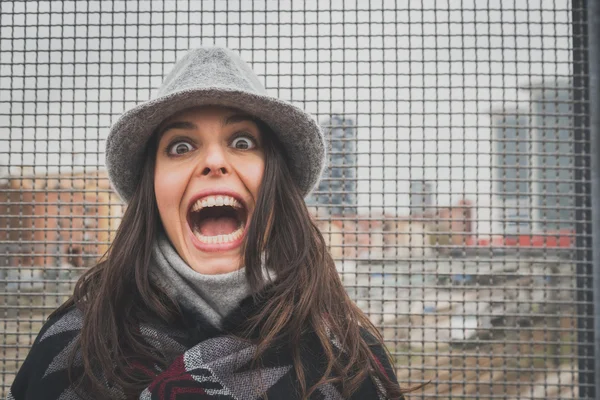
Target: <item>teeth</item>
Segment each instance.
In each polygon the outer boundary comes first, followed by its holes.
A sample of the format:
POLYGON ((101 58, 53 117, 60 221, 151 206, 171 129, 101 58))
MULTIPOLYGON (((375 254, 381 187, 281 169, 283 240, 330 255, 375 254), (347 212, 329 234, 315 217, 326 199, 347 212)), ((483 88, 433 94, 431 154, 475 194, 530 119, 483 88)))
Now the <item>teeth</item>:
MULTIPOLYGON (((223 206, 230 206, 236 208, 243 208, 242 204, 233 197, 224 195, 220 195, 216 196, 208 196, 196 201, 191 208, 191 211, 196 212, 206 207, 223 206)), ((244 229, 244 222, 243 224, 235 231, 230 234, 225 235, 205 236, 198 231, 196 230, 192 231, 199 241, 209 244, 219 244, 232 242, 239 239, 243 235, 244 229)))
POLYGON ((232 242, 240 238, 243 234, 244 229, 244 225, 243 225, 235 231, 230 234, 225 235, 207 236, 202 235, 201 233, 195 230, 194 234, 198 239, 200 241, 204 243, 211 244, 227 243, 232 242))
POLYGON ((223 196, 209 196, 197 201, 192 207, 191 211, 195 212, 207 207, 220 206, 231 206, 235 208, 242 208, 242 204, 234 198, 229 196, 223 196))

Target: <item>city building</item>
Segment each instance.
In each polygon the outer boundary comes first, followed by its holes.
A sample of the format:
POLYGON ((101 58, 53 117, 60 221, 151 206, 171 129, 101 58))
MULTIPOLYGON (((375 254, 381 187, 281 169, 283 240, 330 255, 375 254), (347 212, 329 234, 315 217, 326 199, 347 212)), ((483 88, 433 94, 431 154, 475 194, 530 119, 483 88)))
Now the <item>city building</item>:
POLYGON ((533 206, 532 198, 533 178, 533 157, 530 120, 528 116, 517 113, 499 113, 493 116, 493 163, 492 186, 495 198, 495 204, 498 211, 495 216, 496 225, 500 225, 500 232, 510 235, 530 233, 532 228, 533 206))
POLYGON ((357 155, 356 150, 357 132, 354 120, 338 115, 332 115, 329 121, 321 124, 325 130, 328 151, 327 165, 318 187, 306 201, 308 205, 319 209, 318 215, 328 215, 341 216, 356 215, 357 211, 357 155))
POLYGON ((573 128, 572 91, 566 82, 555 82, 551 84, 526 86, 531 96, 531 104, 528 110, 522 109, 510 112, 492 113, 493 127, 492 134, 493 168, 493 232, 508 236, 527 235, 533 233, 553 233, 569 231, 573 228, 574 216, 574 147, 573 128))
POLYGON ((572 88, 565 82, 559 82, 529 87, 532 101, 533 151, 535 155, 533 168, 535 178, 533 183, 534 223, 535 229, 546 232, 573 229, 574 223, 574 199, 575 195, 574 180, 574 164, 573 109, 572 88))
POLYGON ((433 215, 437 212, 435 209, 437 202, 434 190, 434 184, 430 181, 422 179, 410 179, 410 190, 409 194, 410 198, 410 215, 417 216, 424 216, 433 215))
POLYGON ((21 175, 7 177, 0 185, 0 240, 8 244, 0 267, 9 268, 59 266, 68 263, 74 266, 84 267, 91 264, 104 254, 120 222, 122 213, 122 204, 119 198, 110 188, 105 170, 82 173, 36 175, 32 172, 23 171, 21 175))

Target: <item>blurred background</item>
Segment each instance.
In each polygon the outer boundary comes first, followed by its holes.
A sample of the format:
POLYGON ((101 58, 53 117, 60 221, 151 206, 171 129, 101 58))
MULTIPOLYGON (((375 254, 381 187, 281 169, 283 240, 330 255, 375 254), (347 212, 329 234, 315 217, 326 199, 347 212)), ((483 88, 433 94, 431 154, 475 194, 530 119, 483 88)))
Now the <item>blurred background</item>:
POLYGON ((431 382, 407 398, 545 399, 595 398, 594 329, 592 230, 590 95, 588 24, 588 5, 585 0, 523 1, 280 0, 0 1, 0 397, 5 395, 47 315, 66 299, 78 277, 106 251, 124 210, 117 195, 111 191, 104 167, 104 147, 110 124, 125 110, 149 98, 173 63, 191 47, 221 45, 238 51, 262 79, 269 93, 307 109, 325 129, 329 148, 328 165, 319 188, 306 200, 328 243, 349 294, 380 329, 393 356, 399 381, 406 387, 431 382))

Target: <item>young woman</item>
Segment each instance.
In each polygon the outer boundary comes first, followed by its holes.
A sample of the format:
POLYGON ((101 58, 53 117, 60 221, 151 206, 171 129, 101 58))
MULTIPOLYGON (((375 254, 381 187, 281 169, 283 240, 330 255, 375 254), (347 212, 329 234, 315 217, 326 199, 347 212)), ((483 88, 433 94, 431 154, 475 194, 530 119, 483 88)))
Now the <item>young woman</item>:
POLYGON ((125 113, 112 127, 106 144, 107 168, 112 186, 128 205, 109 252, 78 281, 73 296, 49 317, 12 385, 8 399, 209 399, 398 399, 403 396, 378 331, 347 296, 326 245, 303 200, 317 183, 326 159, 322 132, 311 116, 295 106, 267 95, 254 72, 234 52, 219 48, 203 48, 189 52, 166 78, 156 98, 125 113))

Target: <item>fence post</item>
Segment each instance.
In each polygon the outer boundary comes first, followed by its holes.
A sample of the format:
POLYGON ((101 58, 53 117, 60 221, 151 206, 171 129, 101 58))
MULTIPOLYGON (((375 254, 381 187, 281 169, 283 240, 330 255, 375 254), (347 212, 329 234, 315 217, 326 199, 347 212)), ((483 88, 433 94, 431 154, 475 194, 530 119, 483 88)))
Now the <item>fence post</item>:
POLYGON ((592 219, 592 253, 593 271, 594 305, 594 332, 595 388, 595 393, 600 395, 600 263, 600 257, 598 253, 600 246, 600 94, 600 5, 598 1, 592 0, 587 3, 588 50, 589 104, 591 153, 592 219))
POLYGON ((593 65, 591 57, 592 45, 596 40, 593 32, 594 26, 591 22, 596 0, 572 0, 572 32, 573 44, 572 48, 573 72, 572 84, 573 92, 574 162, 575 236, 576 281, 577 293, 577 329, 579 398, 594 399, 599 380, 595 377, 598 370, 594 342, 598 332, 595 325, 599 319, 593 317, 600 309, 596 304, 598 297, 592 295, 596 284, 594 271, 600 259, 593 258, 593 246, 600 238, 600 226, 595 221, 600 210, 600 198, 591 194, 599 189, 597 183, 599 167, 597 157, 593 156, 597 149, 597 132, 590 123, 590 111, 593 107, 592 103, 597 96, 590 88, 591 78, 590 74, 599 65, 593 65))

